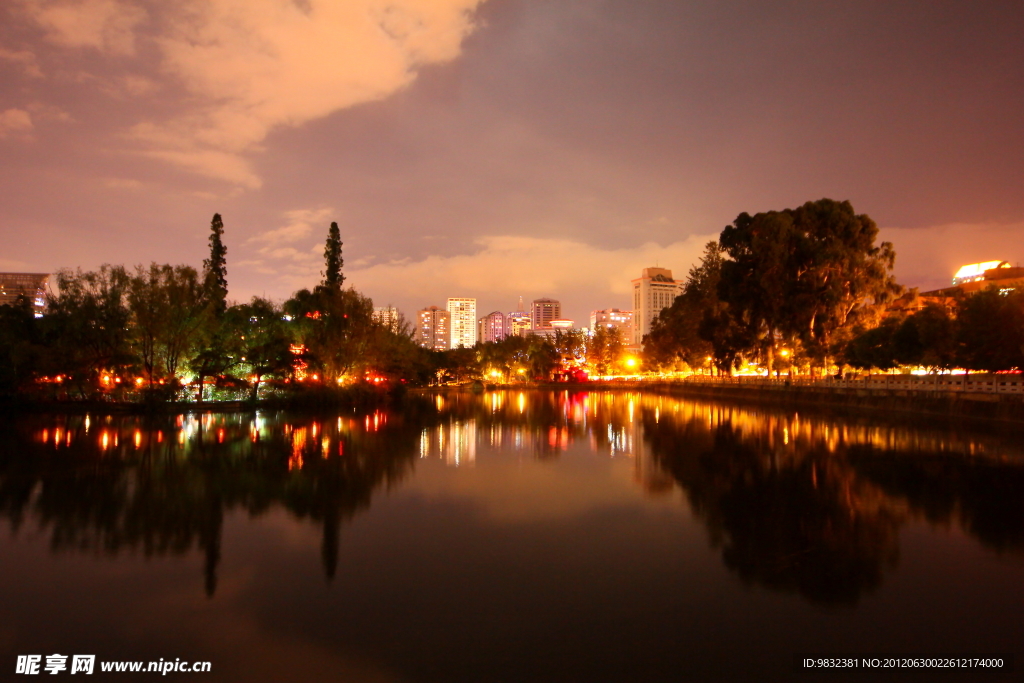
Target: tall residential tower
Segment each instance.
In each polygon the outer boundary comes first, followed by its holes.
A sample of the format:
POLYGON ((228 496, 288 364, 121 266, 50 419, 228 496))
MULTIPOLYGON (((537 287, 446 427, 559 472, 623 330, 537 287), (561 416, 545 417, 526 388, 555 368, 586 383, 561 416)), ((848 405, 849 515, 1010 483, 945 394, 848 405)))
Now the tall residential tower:
POLYGON ((671 305, 676 297, 681 294, 684 282, 673 280, 671 270, 658 267, 644 268, 640 278, 632 280, 634 309, 633 322, 633 335, 632 344, 639 348, 642 344, 643 336, 650 332, 653 319, 663 310, 671 305))
POLYGON ((477 340, 476 298, 448 298, 447 303, 447 310, 450 316, 450 348, 471 347, 475 345, 477 340))

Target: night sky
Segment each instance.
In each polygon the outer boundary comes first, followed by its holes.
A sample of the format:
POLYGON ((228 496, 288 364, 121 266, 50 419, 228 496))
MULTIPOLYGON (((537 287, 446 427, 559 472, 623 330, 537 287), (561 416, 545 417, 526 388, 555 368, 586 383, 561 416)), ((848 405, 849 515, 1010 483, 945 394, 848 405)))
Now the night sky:
POLYGON ((585 325, 592 308, 630 307, 629 282, 645 266, 662 265, 683 279, 703 247, 740 213, 780 209, 824 197, 845 200, 874 219, 897 250, 897 277, 903 284, 928 289, 945 285, 960 264, 997 258, 1024 263, 1024 4, 1017 0, 888 2, 613 0, 4 0, 0 5, 0 271, 54 272, 57 268, 162 262, 202 265, 212 213, 223 214, 231 299, 263 295, 279 300, 319 282, 328 223, 340 223, 348 285, 407 314, 454 296, 477 296, 479 315, 544 296, 563 300, 563 314, 585 325))

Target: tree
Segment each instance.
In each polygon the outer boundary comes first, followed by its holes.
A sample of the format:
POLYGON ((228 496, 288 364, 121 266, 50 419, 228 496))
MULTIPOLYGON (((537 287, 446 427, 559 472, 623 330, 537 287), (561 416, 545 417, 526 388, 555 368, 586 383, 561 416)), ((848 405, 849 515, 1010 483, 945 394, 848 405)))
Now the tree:
POLYGON ((100 388, 100 379, 108 372, 123 373, 135 367, 137 360, 130 342, 129 322, 130 314, 127 303, 129 277, 123 266, 112 266, 105 264, 97 271, 86 272, 63 269, 56 274, 58 293, 49 297, 44 324, 44 337, 49 348, 49 360, 51 373, 65 375, 69 383, 77 388, 83 396, 100 388))
POLYGON ((353 290, 335 290, 322 285, 311 291, 304 289, 297 292, 284 305, 284 311, 293 319, 296 341, 306 347, 310 363, 328 380, 335 380, 359 371, 366 365, 366 355, 374 339, 373 301, 353 290))
POLYGON ((200 329, 206 320, 209 310, 203 296, 205 285, 194 268, 187 266, 160 265, 153 263, 148 269, 138 265, 134 275, 130 277, 127 290, 127 299, 131 317, 133 342, 152 389, 157 375, 167 374, 174 377, 187 353, 193 349, 200 329))
POLYGON ((781 339, 787 343, 799 337, 808 353, 824 366, 852 334, 859 320, 875 315, 879 308, 893 299, 900 290, 892 275, 895 253, 890 242, 875 245, 878 228, 868 216, 855 214, 851 203, 824 199, 792 209, 755 214, 740 214, 734 223, 723 230, 720 241, 729 258, 723 263, 719 294, 746 337, 745 346, 760 353, 771 371, 775 344, 781 339))
POLYGON ((612 372, 612 367, 621 358, 624 345, 621 335, 618 329, 604 325, 597 324, 586 344, 586 359, 589 366, 599 375, 606 375, 612 372))
POLYGON ((270 301, 259 297, 254 297, 249 303, 232 306, 227 313, 227 322, 232 333, 238 340, 240 356, 238 360, 249 368, 251 392, 250 399, 254 401, 258 399, 260 383, 268 376, 286 377, 291 373, 293 358, 289 337, 285 328, 281 310, 270 301))
POLYGON ((227 250, 222 241, 222 237, 224 230, 221 217, 219 213, 213 216, 211 223, 211 233, 209 238, 210 254, 209 258, 204 260, 204 279, 207 297, 214 307, 215 314, 218 319, 223 316, 227 308, 226 254, 227 250))
POLYGON ((994 286, 959 301, 956 330, 958 365, 973 370, 996 371, 1024 368, 1024 291, 1020 290, 1004 293, 994 286))
POLYGON ((344 262, 342 256, 342 245, 339 228, 336 222, 331 222, 324 252, 325 264, 324 280, 322 286, 333 291, 341 291, 345 278, 341 271, 344 262))
POLYGON ((32 302, 27 296, 21 295, 13 304, 0 306, 0 397, 12 395, 24 389, 26 385, 41 368, 41 363, 46 355, 40 336, 40 321, 35 318, 32 302))
POLYGON ((715 316, 724 306, 717 295, 723 260, 721 247, 715 240, 705 244, 704 253, 699 264, 691 268, 681 295, 674 300, 671 306, 660 313, 653 322, 651 331, 644 339, 644 355, 647 362, 656 367, 675 367, 682 363, 691 368, 704 366, 706 358, 715 354, 715 348, 709 339, 702 336, 700 330, 706 315, 715 316))
POLYGON ((893 300, 902 290, 892 275, 895 259, 895 252, 891 243, 885 241, 875 247, 878 227, 867 215, 856 215, 850 202, 824 199, 815 202, 808 202, 792 212, 798 240, 796 280, 798 287, 792 302, 793 320, 806 348, 826 366, 829 359, 848 337, 859 318, 871 316, 893 300))

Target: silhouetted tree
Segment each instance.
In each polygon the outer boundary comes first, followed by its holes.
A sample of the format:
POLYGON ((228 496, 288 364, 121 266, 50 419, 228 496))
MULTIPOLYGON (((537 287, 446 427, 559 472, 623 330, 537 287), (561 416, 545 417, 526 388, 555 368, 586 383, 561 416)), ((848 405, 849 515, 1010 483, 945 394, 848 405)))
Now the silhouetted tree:
POLYGON ((221 217, 219 213, 213 216, 211 223, 211 233, 209 238, 210 254, 209 258, 204 260, 204 278, 207 296, 213 305, 216 317, 221 317, 227 310, 226 249, 222 240, 224 229, 221 217))
POLYGON ((325 264, 324 279, 322 283, 324 287, 334 291, 341 291, 345 278, 341 270, 344 262, 342 256, 342 243, 338 226, 336 222, 331 222, 324 252, 325 264))

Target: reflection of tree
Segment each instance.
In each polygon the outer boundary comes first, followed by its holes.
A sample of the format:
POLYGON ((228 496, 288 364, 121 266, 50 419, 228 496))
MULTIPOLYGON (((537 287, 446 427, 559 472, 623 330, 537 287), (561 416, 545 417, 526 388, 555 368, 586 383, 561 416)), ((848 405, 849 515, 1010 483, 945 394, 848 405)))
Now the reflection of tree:
POLYGON ((925 452, 895 453, 882 451, 869 446, 858 446, 850 449, 850 458, 857 472, 877 485, 889 495, 905 499, 913 511, 922 515, 932 523, 946 525, 955 519, 968 532, 984 544, 998 551, 1024 551, 1024 466, 991 459, 969 458, 959 454, 950 455, 925 452))
POLYGON ((855 604, 861 594, 880 586, 884 570, 895 566, 898 556, 898 530, 903 514, 871 485, 857 480, 850 468, 824 451, 810 449, 796 458, 785 458, 756 439, 746 438, 726 420, 713 428, 695 420, 685 423, 644 423, 656 461, 670 471, 683 488, 696 514, 707 524, 714 545, 721 547, 724 562, 744 580, 778 590, 795 591, 812 601, 827 604, 855 604))
POLYGON ((706 523, 714 546, 721 547, 724 562, 745 580, 779 590, 794 590, 814 602, 847 605, 881 584, 886 569, 894 567, 898 559, 898 530, 914 514, 946 527, 954 520, 983 543, 997 550, 1024 548, 1024 465, 1019 461, 969 455, 975 452, 1005 452, 1005 443, 983 435, 974 438, 943 431, 810 419, 769 411, 686 404, 676 420, 655 419, 651 405, 643 410, 645 435, 656 462, 681 485, 696 515, 706 523))
POLYGON ((326 576, 332 577, 337 566, 340 531, 346 521, 369 506, 375 489, 396 484, 412 469, 419 422, 408 425, 394 415, 376 414, 374 422, 334 416, 320 421, 310 416, 266 420, 252 416, 206 417, 180 424, 182 418, 144 421, 119 417, 88 428, 80 416, 41 431, 0 423, 0 516, 8 518, 15 532, 30 518, 48 532, 53 550, 89 551, 113 555, 129 551, 151 556, 186 553, 196 548, 205 554, 206 591, 212 595, 215 589, 224 514, 237 509, 254 516, 278 505, 323 527, 323 560, 326 576))

